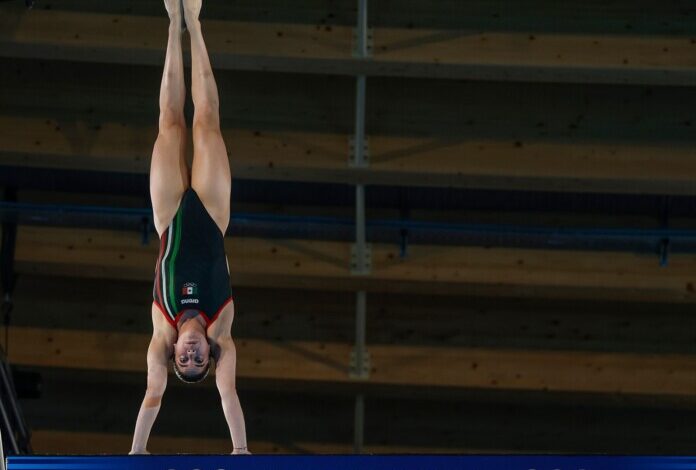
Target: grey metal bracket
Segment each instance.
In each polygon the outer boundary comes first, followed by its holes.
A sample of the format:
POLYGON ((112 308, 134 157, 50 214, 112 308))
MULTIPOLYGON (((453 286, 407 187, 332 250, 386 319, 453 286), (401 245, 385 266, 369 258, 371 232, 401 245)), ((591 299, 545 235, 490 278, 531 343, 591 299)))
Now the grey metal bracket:
POLYGON ((373 38, 374 28, 367 28, 366 41, 366 54, 364 57, 359 49, 359 41, 358 37, 359 33, 358 28, 352 28, 352 53, 353 57, 360 58, 371 58, 373 55, 373 38))
POLYGON ((357 352, 354 347, 350 354, 350 362, 349 377, 357 379, 368 379, 370 375, 371 364, 371 360, 370 353, 365 350, 362 353, 362 364, 358 364, 357 357, 357 352))
POLYGON ((372 265, 371 261, 372 255, 371 244, 365 244, 362 254, 362 258, 360 257, 357 245, 355 243, 351 245, 351 274, 361 275, 370 274, 372 265))
POLYGON ((360 162, 357 161, 355 138, 354 136, 349 136, 349 154, 348 163, 349 167, 358 168, 365 168, 369 167, 370 158, 369 141, 369 137, 364 137, 363 142, 363 150, 362 161, 360 162))

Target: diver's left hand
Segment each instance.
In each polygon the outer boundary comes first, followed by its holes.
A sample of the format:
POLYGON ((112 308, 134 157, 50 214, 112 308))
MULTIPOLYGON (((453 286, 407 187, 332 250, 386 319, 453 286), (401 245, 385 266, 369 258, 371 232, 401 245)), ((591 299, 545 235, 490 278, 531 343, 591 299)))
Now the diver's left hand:
POLYGON ((147 450, 131 450, 128 455, 150 455, 150 451, 149 453, 147 450))

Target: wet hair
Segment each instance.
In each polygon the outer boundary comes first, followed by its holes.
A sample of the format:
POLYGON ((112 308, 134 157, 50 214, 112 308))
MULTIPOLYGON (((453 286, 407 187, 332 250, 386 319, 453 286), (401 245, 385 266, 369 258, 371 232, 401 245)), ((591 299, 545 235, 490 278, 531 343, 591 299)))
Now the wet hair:
POLYGON ((207 376, 210 370, 210 358, 204 369, 200 372, 195 374, 191 374, 187 375, 180 371, 174 359, 172 359, 173 368, 176 375, 183 382, 191 384, 200 382, 204 380, 207 376))

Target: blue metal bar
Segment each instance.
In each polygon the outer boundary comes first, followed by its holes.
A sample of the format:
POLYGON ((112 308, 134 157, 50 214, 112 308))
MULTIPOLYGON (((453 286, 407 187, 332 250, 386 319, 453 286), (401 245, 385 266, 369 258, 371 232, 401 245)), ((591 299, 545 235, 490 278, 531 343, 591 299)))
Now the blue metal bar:
MULTIPOLYGON (((368 228, 388 228, 397 230, 446 232, 451 233, 470 233, 486 235, 520 235, 525 236, 613 238, 651 240, 658 241, 665 238, 692 241, 696 242, 696 229, 654 228, 565 227, 551 227, 527 225, 467 223, 450 223, 395 219, 374 219, 365 221, 368 228)), ((152 210, 148 208, 127 208, 72 205, 58 205, 0 202, 0 214, 18 215, 23 214, 30 217, 38 218, 42 213, 48 215, 76 214, 122 216, 131 217, 137 222, 141 222, 143 217, 152 218, 152 210)), ((351 218, 250 213, 234 213, 231 217, 231 224, 243 225, 257 222, 275 224, 317 225, 331 227, 354 227, 356 221, 351 218)))
POLYGON ((425 468, 436 470, 469 470, 476 469, 499 470, 521 470, 558 468, 604 470, 647 470, 696 469, 696 461, 692 455, 537 455, 533 454, 485 455, 418 455, 414 454, 368 455, 248 455, 237 456, 223 455, 185 455, 109 456, 13 456, 7 457, 7 470, 65 470, 69 469, 92 470, 162 470, 172 469, 185 470, 197 469, 206 470, 222 469, 251 470, 285 469, 290 470, 350 470, 358 468, 362 470, 420 470, 425 468))

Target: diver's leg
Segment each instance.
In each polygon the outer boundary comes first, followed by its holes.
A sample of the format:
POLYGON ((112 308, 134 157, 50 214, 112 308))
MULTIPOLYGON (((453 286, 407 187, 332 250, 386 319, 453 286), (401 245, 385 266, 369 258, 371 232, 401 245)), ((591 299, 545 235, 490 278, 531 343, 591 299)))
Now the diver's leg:
POLYGON ((150 189, 156 230, 160 235, 167 228, 176 212, 183 193, 189 185, 189 172, 185 159, 185 150, 186 128, 184 117, 185 87, 181 40, 181 14, 179 0, 165 0, 165 6, 170 17, 168 42, 159 98, 159 131, 153 150, 150 171, 150 189))
POLYGON ((192 96, 195 107, 193 122, 193 137, 194 157, 192 167, 191 185, 220 229, 224 234, 229 223, 230 213, 231 175, 227 151, 220 131, 219 100, 217 87, 204 41, 198 16, 202 0, 184 0, 184 6, 187 26, 191 39, 192 73, 192 96))

